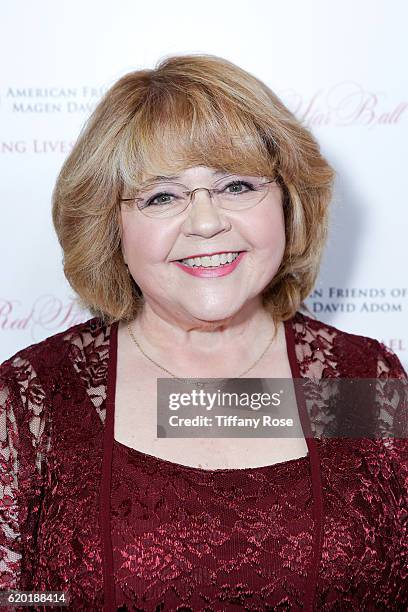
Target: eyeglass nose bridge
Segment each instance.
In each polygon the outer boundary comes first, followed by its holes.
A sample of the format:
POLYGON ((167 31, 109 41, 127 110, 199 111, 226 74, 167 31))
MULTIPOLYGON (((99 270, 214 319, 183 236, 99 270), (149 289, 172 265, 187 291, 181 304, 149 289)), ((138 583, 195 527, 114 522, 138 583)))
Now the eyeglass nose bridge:
POLYGON ((192 202, 194 197, 195 193, 200 190, 206 190, 208 193, 210 197, 212 204, 214 201, 213 196, 216 191, 215 189, 203 187, 198 187, 194 189, 186 192, 187 198, 187 204, 186 208, 191 205, 192 202))
POLYGON ((213 199, 213 195, 215 190, 210 188, 202 187, 198 187, 188 192, 191 201, 193 198, 193 194, 195 195, 196 192, 200 190, 206 190, 209 194, 211 199, 213 199))

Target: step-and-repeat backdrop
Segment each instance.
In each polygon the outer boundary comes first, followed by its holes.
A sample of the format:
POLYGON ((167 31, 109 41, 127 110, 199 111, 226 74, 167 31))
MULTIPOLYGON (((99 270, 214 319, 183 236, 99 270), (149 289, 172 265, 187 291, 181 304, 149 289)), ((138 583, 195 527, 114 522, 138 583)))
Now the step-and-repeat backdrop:
POLYGON ((51 192, 58 172, 82 126, 105 90, 127 71, 154 67, 158 60, 174 53, 212 53, 233 61, 265 81, 316 135, 326 156, 337 172, 329 239, 316 287, 306 302, 316 317, 341 329, 379 339, 396 352, 407 369, 408 363, 407 205, 408 87, 404 59, 408 52, 406 31, 408 7, 402 0, 393 3, 345 0, 327 3, 323 0, 277 2, 268 0, 193 3, 179 0, 150 2, 89 0, 38 1, 34 3, 20 1, 0 3, 2 67, 0 78, 1 154, 1 209, 0 362, 23 348, 91 317, 89 312, 76 309, 73 293, 62 272, 62 255, 51 221, 51 192))

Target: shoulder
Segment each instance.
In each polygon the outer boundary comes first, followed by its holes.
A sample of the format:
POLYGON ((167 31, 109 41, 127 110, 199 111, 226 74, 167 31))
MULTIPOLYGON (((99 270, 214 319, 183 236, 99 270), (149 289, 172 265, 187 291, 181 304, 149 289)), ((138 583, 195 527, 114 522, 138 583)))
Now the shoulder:
MULTIPOLYGON (((43 459, 44 447, 49 435, 50 415, 60 404, 60 400, 70 402, 72 406, 81 408, 83 399, 89 397, 98 411, 103 402, 106 384, 109 349, 109 337, 111 328, 98 317, 94 317, 38 342, 23 348, 0 364, 0 455, 7 456, 9 446, 15 447, 19 445, 30 453, 37 449, 38 455, 36 461, 40 465, 43 459)), ((76 419, 71 410, 69 419, 76 419)))
POLYGON ((299 311, 294 316, 293 322, 296 344, 307 349, 311 356, 318 353, 325 359, 336 366, 343 376, 366 377, 385 377, 407 379, 408 377, 397 355, 380 341, 374 338, 348 332, 299 311))
POLYGON ((104 323, 100 317, 94 317, 72 326, 65 330, 49 336, 41 341, 27 346, 19 350, 0 364, 0 390, 8 384, 12 386, 16 385, 21 388, 23 384, 27 384, 35 378, 38 385, 38 376, 62 366, 68 358, 70 361, 83 360, 96 344, 104 346, 104 340, 108 340, 111 326, 104 323))
MULTIPOLYGON (((381 413, 371 413, 370 406, 366 406, 367 410, 366 415, 368 420, 376 429, 377 434, 381 434, 378 439, 364 438, 358 441, 373 466, 380 464, 385 471, 385 461, 391 460, 387 467, 395 477, 396 495, 400 496, 401 503, 407 504, 406 493, 408 486, 408 457, 407 416, 408 412, 407 389, 408 375, 396 354, 377 339, 348 332, 314 318, 298 311, 295 315, 293 322, 296 332, 296 343, 303 348, 300 352, 304 354, 308 363, 313 363, 314 359, 319 360, 325 364, 324 376, 338 376, 346 378, 370 378, 382 379, 376 387, 376 405, 384 407, 381 413), (370 415, 375 418, 370 422, 370 415), (318 351, 322 356, 317 357, 318 351)), ((363 414, 364 402, 360 396, 359 401, 359 414, 363 414)), ((351 422, 356 413, 353 408, 351 422)))

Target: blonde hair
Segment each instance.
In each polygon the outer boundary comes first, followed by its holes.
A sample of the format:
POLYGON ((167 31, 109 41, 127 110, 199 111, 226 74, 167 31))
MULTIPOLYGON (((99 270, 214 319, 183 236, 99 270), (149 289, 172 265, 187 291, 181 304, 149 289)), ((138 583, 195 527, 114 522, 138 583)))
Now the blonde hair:
POLYGON ((191 55, 170 56, 159 62, 156 68, 130 72, 119 79, 105 94, 85 124, 57 179, 52 198, 52 218, 64 256, 63 263, 65 276, 77 295, 78 305, 107 322, 135 319, 145 301, 139 287, 127 272, 121 248, 120 199, 124 189, 135 189, 144 175, 173 174, 198 164, 232 172, 265 176, 277 175, 284 195, 283 203, 285 222, 286 246, 282 262, 276 275, 262 293, 263 304, 276 322, 291 318, 300 307, 309 311, 303 301, 314 287, 328 230, 328 213, 335 173, 322 155, 314 137, 262 81, 229 61, 213 55, 191 55))

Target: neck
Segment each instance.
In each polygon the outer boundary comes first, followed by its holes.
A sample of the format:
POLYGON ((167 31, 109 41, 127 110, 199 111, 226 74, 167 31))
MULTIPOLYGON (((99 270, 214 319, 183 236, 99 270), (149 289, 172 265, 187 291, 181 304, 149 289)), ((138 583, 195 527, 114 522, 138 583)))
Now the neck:
MULTIPOLYGON (((215 321, 200 320, 187 317, 170 317, 161 309, 146 303, 143 311, 131 324, 134 335, 147 355, 166 368, 184 372, 203 372, 203 377, 215 374, 204 374, 204 372, 220 372, 220 376, 231 375, 231 372, 240 372, 251 365, 261 354, 275 334, 273 341, 267 352, 272 353, 277 350, 280 340, 282 324, 275 327, 271 316, 258 301, 258 299, 230 317, 215 321)), ((127 344, 134 344, 128 337, 127 344)))

